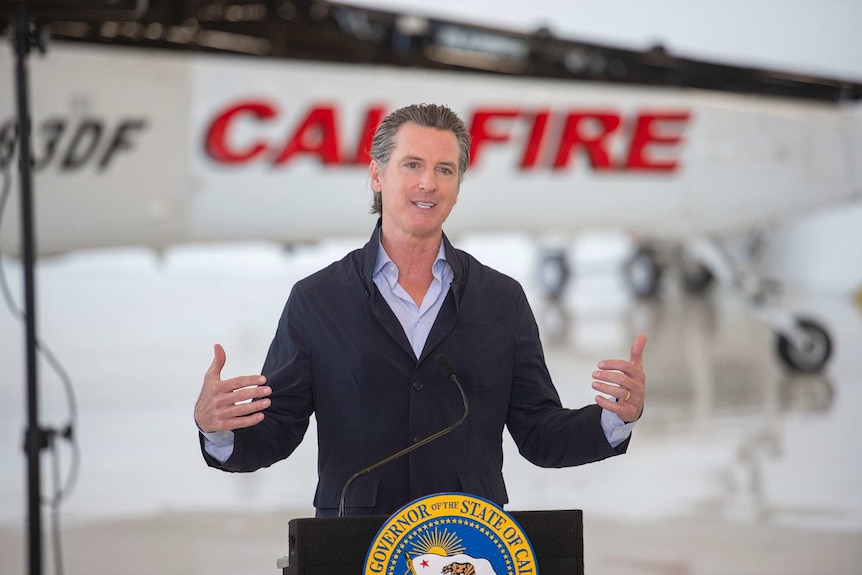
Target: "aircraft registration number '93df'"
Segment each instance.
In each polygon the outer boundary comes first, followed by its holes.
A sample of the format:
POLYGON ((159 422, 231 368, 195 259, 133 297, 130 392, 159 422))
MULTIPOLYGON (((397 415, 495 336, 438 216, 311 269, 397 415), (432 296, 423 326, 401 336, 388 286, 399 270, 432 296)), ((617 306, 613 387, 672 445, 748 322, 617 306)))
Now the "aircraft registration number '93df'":
MULTIPOLYGON (((147 119, 140 117, 124 117, 117 120, 109 120, 99 117, 78 118, 52 117, 39 122, 32 131, 33 143, 33 167, 36 172, 54 166, 59 172, 75 172, 87 166, 94 166, 98 173, 110 168, 117 157, 130 153, 135 149, 142 134, 148 127, 147 119)), ((20 130, 17 121, 9 119, 0 126, 0 167, 4 167, 15 160, 20 130)))
MULTIPOLYGON (((512 107, 504 108, 482 107, 473 111, 468 123, 471 135, 471 165, 478 164, 489 146, 508 145, 518 147, 518 168, 525 171, 540 168, 560 170, 568 167, 577 152, 583 152, 591 168, 597 171, 606 170, 672 172, 679 168, 679 147, 691 113, 684 109, 643 110, 627 115, 611 109, 572 109, 557 113, 547 109, 530 110, 512 107)), ((264 100, 241 100, 218 110, 206 124, 204 148, 209 158, 216 163, 235 166, 257 161, 269 162, 274 166, 282 166, 299 156, 314 157, 325 165, 367 165, 374 130, 387 113, 382 107, 369 107, 366 111, 354 146, 345 149, 345 132, 339 127, 338 110, 330 105, 311 106, 284 139, 272 138, 254 130, 279 119, 280 112, 274 103, 264 100), (240 126, 255 135, 242 144, 237 143, 232 135, 240 126)))

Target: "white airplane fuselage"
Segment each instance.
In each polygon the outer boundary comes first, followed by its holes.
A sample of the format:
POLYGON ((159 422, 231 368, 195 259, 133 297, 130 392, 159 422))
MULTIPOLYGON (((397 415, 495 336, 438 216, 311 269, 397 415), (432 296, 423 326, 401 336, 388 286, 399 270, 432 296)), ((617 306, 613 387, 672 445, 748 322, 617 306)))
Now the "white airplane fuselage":
MULTIPOLYGON (((644 87, 413 69, 100 48, 57 43, 44 58, 30 59, 37 247, 42 255, 83 249, 139 245, 162 249, 178 243, 267 239, 287 244, 343 235, 366 235, 372 226, 367 152, 373 127, 387 113, 406 104, 424 102, 446 103, 463 117, 473 136, 473 156, 456 207, 446 225, 447 232, 514 230, 543 234, 613 227, 651 238, 676 238, 728 232, 862 197, 862 110, 858 103, 839 104, 668 87, 644 87)), ((0 47, 0 146, 16 184, 15 118, 12 51, 0 47)), ((19 253, 17 192, 7 206, 0 236, 0 246, 5 253, 19 253)))

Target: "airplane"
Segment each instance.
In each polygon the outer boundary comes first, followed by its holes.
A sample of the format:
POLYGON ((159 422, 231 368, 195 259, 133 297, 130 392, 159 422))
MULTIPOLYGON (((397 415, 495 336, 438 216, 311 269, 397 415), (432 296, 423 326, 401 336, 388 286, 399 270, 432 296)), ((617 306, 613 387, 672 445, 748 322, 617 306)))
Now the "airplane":
MULTIPOLYGON (((862 200, 862 88, 862 83, 689 60, 655 49, 639 52, 559 39, 542 29, 531 35, 449 21, 316 1, 294 3, 291 10, 267 11, 267 4, 204 3, 188 15, 167 1, 153 0, 144 18, 134 21, 52 21, 55 42, 46 57, 31 59, 37 245, 40 256, 119 246, 147 246, 159 251, 180 243, 264 240, 292 244, 332 237, 366 235, 369 225, 368 147, 374 127, 389 111, 417 101, 446 103, 463 117, 472 133, 471 161, 457 206, 446 225, 447 234, 519 230, 541 238, 611 228, 629 231, 642 242, 623 271, 636 296, 653 296, 670 255, 684 262, 683 280, 691 290, 703 289, 711 278, 742 296, 777 335, 777 354, 791 372, 823 371, 831 353, 830 333, 818 322, 779 308, 770 301, 768 284, 752 263, 754 241, 747 250, 731 249, 731 239, 825 206, 862 200)), ((17 132, 11 89, 0 92, 0 165, 14 174, 17 132)), ((553 249, 541 259, 547 296, 558 298, 570 281, 568 253, 553 249)), ((18 222, 8 214, 0 232, 0 250, 18 254, 18 222)), ((0 48, 0 77, 12 78, 12 49, 0 48)), ((14 195, 6 210, 17 214, 14 195)))

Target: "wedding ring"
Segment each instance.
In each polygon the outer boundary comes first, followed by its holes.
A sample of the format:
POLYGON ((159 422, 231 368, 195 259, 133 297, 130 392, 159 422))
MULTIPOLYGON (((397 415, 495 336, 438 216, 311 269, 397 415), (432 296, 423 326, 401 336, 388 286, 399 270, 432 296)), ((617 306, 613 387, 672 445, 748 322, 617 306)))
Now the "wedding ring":
POLYGON ((630 390, 627 390, 627 394, 625 398, 621 401, 625 402, 630 398, 631 394, 630 390))

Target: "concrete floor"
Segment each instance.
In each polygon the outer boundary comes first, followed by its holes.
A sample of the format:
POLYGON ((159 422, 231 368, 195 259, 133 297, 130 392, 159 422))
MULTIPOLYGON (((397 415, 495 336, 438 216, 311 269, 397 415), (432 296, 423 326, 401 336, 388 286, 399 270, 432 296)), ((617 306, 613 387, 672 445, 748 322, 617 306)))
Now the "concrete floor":
MULTIPOLYGON (((800 575, 862 573, 862 535, 858 533, 834 533, 765 524, 696 518, 657 521, 625 522, 587 517, 585 521, 585 572, 590 575, 760 575, 767 574, 800 575)), ((65 573, 96 575, 120 573, 127 575, 218 575, 281 574, 276 568, 276 559, 286 554, 286 524, 296 514, 288 509, 269 513, 230 513, 198 512, 170 513, 97 522, 68 529, 63 534, 65 573)), ((19 531, 7 528, 0 531, 0 574, 26 573, 23 540, 19 531)), ((49 555, 45 567, 47 574, 53 571, 49 555)))
MULTIPOLYGON (((614 279, 596 273, 580 279, 562 307, 544 305, 524 281, 541 324, 549 367, 565 404, 574 407, 593 401, 588 376, 595 362, 606 357, 626 357, 631 339, 640 331, 650 334, 645 361, 648 377, 648 407, 627 456, 576 469, 539 470, 523 460, 507 437, 505 470, 511 509, 580 508, 585 512, 586 571, 591 575, 862 574, 862 466, 858 444, 862 426, 857 407, 862 404, 862 314, 849 294, 786 294, 781 304, 817 318, 830 328, 835 346, 833 359, 824 375, 802 377, 786 373, 773 358, 773 335, 734 299, 717 293, 698 300, 680 295, 671 284, 662 299, 646 304, 631 303, 614 279)), ((308 515, 315 482, 313 441, 306 441, 288 461, 251 475, 222 474, 205 468, 198 455, 191 411, 214 340, 223 343, 229 353, 225 376, 257 371, 290 283, 344 252, 343 244, 287 257, 268 248, 174 253, 164 262, 141 252, 64 259, 44 266, 40 271, 43 332, 77 382, 82 468, 74 494, 63 509, 62 547, 66 574, 276 574, 276 560, 287 553, 287 521, 308 515)), ((5 400, 0 406, 0 471, 0 575, 26 573, 24 527, 24 460, 17 441, 22 428, 21 343, 0 348, 5 400)), ((43 411, 46 422, 65 421, 65 403, 56 378, 45 374, 43 411)), ((517 277, 525 272, 509 248, 505 259, 471 245, 479 258, 517 277)), ((0 316, 4 341, 19 341, 17 324, 0 316)), ((53 573, 50 539, 46 537, 45 573, 53 573)))

